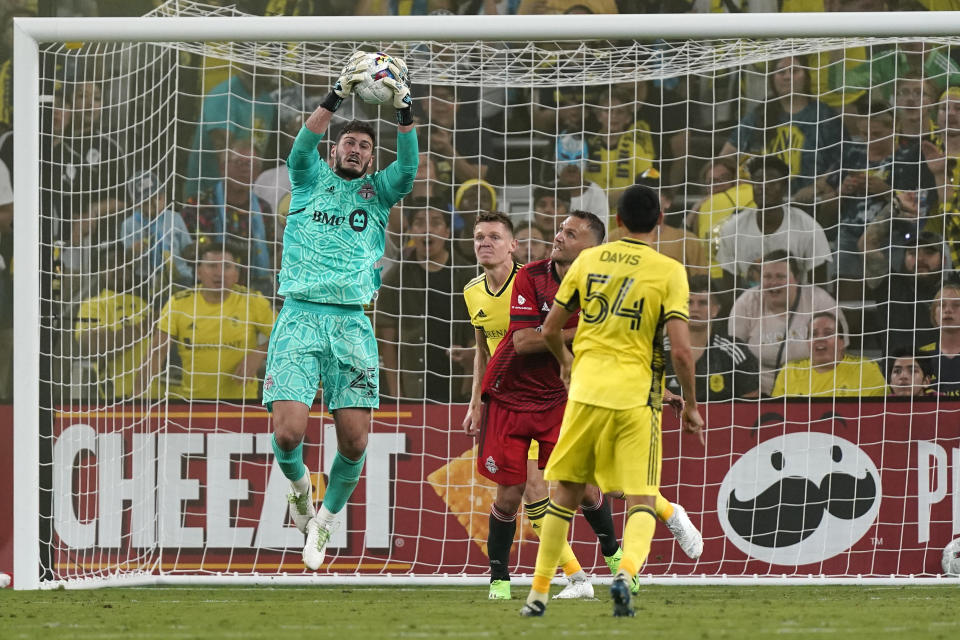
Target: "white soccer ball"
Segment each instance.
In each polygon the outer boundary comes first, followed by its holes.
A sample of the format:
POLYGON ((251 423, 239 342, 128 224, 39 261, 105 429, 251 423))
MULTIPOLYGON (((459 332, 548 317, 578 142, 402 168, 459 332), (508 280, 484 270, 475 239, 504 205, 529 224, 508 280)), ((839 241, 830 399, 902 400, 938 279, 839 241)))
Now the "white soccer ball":
POLYGON ((953 577, 960 577, 960 537, 949 543, 944 549, 942 557, 941 564, 944 574, 953 577))
POLYGON ((388 67, 394 60, 387 54, 378 52, 367 54, 370 64, 368 71, 363 80, 355 88, 356 95, 365 102, 372 105, 380 105, 391 103, 393 99, 393 91, 390 87, 383 83, 383 79, 388 78, 397 79, 388 67))

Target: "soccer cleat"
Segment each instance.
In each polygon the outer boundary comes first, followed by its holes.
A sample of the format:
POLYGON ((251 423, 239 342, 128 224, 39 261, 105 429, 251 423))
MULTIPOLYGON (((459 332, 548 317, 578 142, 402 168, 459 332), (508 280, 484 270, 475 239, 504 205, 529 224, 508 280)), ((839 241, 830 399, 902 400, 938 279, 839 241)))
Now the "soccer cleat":
POLYGON ((611 596, 614 604, 613 613, 613 617, 632 617, 636 614, 631 604, 630 586, 627 584, 626 575, 620 574, 614 580, 611 585, 610 590, 611 596))
POLYGON ((314 505, 311 493, 299 493, 295 490, 287 495, 288 507, 290 518, 301 533, 306 533, 307 524, 316 514, 316 509, 314 505))
POLYGON ((594 599, 594 589, 589 579, 582 580, 570 581, 562 591, 552 597, 555 599, 594 599))
POLYGON ((511 600, 510 580, 491 580, 489 587, 488 599, 493 600, 511 600))
POLYGON ((604 556, 604 559, 612 575, 616 575, 619 570, 619 566, 623 555, 623 551, 622 548, 618 548, 614 555, 608 556, 604 556))
MULTIPOLYGON (((612 575, 616 575, 619 570, 619 567, 623 554, 622 548, 618 548, 617 552, 611 556, 605 556, 604 559, 612 575)), ((631 593, 635 595, 639 593, 640 589, 640 581, 639 574, 632 577, 630 588, 631 593)))
POLYGON ((687 556, 693 559, 698 559, 702 553, 703 547, 702 535, 696 528, 691 521, 684 508, 680 505, 671 503, 674 510, 673 514, 665 523, 687 556))
POLYGON ((525 603, 520 612, 521 617, 542 617, 545 612, 545 604, 538 600, 533 600, 535 601, 525 603))
POLYGON ((307 536, 302 555, 303 562, 308 569, 317 571, 323 562, 325 555, 325 547, 335 527, 335 523, 324 527, 315 517, 310 519, 307 525, 307 536))

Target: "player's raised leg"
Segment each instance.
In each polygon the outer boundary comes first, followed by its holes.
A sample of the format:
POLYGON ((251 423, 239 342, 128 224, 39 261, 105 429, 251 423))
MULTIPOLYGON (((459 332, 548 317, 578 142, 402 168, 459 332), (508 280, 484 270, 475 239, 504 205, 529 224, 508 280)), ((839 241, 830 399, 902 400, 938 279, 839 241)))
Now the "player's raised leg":
POLYGON ((303 552, 304 564, 311 570, 317 570, 323 562, 327 543, 337 523, 337 514, 343 509, 359 481, 363 467, 372 412, 370 408, 362 407, 332 409, 337 435, 337 453, 330 470, 329 479, 320 509, 307 525, 307 538, 303 552))

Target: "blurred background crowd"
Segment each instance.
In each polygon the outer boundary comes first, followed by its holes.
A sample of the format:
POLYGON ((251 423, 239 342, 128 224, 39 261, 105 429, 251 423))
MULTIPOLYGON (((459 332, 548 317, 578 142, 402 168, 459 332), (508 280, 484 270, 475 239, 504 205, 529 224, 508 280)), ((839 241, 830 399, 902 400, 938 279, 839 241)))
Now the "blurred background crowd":
MULTIPOLYGON (((634 83, 508 88, 416 84, 416 64, 410 59, 422 157, 414 189, 391 216, 379 298, 369 306, 384 364, 381 394, 389 401, 463 402, 468 398, 474 333, 460 292, 479 273, 473 246, 473 222, 478 212, 500 210, 512 216, 520 263, 548 257, 560 223, 570 210, 588 210, 608 222, 608 239, 617 239, 616 203, 624 187, 640 182, 659 190, 665 214, 657 248, 687 266, 699 391, 703 401, 776 396, 960 395, 960 288, 955 277, 960 247, 960 51, 946 44, 903 42, 779 58, 713 73, 634 83)), ((102 402, 137 397, 243 401, 258 398, 263 349, 280 303, 275 293, 290 186, 284 161, 297 131, 328 90, 331 79, 181 52, 177 77, 163 76, 163 58, 135 61, 81 44, 50 48, 44 55, 41 218, 44 376, 53 403, 102 402), (120 71, 137 66, 137 81, 120 71)), ((202 5, 257 15, 370 15, 960 10, 960 2, 929 0, 465 0, 253 0, 202 5)), ((13 108, 11 26, 13 16, 139 16, 167 5, 149 0, 23 1, 4 4, 0 48, 0 403, 12 398, 13 108)), ((387 166, 394 150, 392 115, 354 100, 339 112, 332 128, 353 117, 377 121, 378 167, 387 166)))

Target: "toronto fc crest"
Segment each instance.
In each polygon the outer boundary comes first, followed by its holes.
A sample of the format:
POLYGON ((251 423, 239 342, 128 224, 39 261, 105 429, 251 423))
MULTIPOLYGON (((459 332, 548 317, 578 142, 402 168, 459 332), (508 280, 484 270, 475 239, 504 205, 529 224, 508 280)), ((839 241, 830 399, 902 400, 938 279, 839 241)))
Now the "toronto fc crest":
POLYGON ((373 187, 369 182, 365 182, 361 187, 358 193, 363 200, 369 200, 375 197, 376 193, 373 187))

